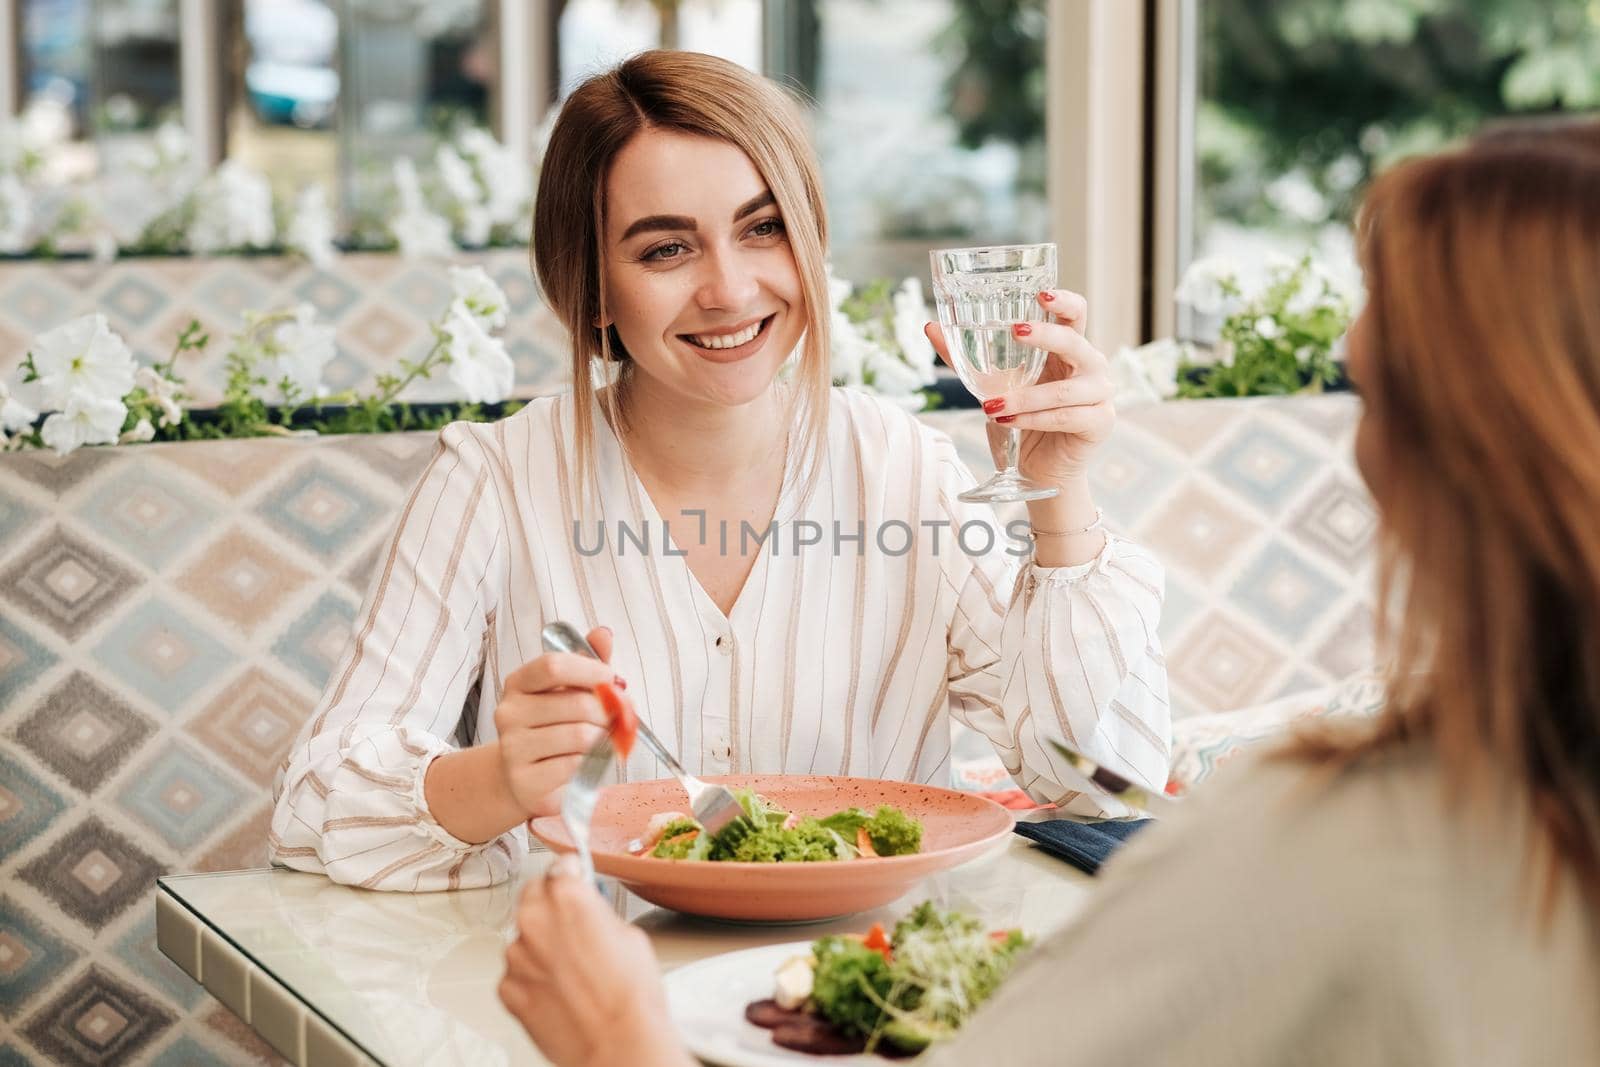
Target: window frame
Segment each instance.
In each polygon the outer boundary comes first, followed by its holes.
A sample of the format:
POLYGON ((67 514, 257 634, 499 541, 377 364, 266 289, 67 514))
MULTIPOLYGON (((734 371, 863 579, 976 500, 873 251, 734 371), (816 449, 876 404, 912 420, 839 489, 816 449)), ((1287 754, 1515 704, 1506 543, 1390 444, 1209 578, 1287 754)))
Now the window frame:
MULTIPOLYGON (((1105 351, 1171 332, 1176 311, 1169 294, 1188 257, 1186 226, 1192 195, 1192 146, 1196 0, 1047 0, 1046 85, 1046 145, 1050 234, 1061 250, 1061 284, 1084 292, 1092 306, 1088 335, 1105 351)), ((492 0, 498 22, 501 81, 492 92, 494 133, 504 144, 527 156, 533 133, 555 103, 559 73, 556 68, 557 24, 564 0, 492 0)), ((224 143, 222 40, 229 6, 212 0, 179 0, 180 111, 198 157, 210 168, 221 163, 224 143)), ((0 115, 16 116, 22 105, 22 0, 0 0, 0 115)), ((762 0, 763 69, 771 68, 785 46, 778 31, 791 0, 762 0)))

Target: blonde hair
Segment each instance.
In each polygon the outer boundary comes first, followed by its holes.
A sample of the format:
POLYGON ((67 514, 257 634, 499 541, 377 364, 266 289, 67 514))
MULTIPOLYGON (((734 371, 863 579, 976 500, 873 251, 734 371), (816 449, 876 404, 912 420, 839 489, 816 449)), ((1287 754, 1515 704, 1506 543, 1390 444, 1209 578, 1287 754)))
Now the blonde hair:
POLYGON ((1358 235, 1370 294, 1364 329, 1370 367, 1362 382, 1383 468, 1372 489, 1381 511, 1379 604, 1395 604, 1392 616, 1379 615, 1380 644, 1392 661, 1387 711, 1364 737, 1301 737, 1289 752, 1340 767, 1367 753, 1411 738, 1432 745, 1453 796, 1493 803, 1509 790, 1527 804, 1537 828, 1547 906, 1563 873, 1570 873, 1592 905, 1600 906, 1600 122, 1496 128, 1460 150, 1403 164, 1379 177, 1364 200, 1358 235))
MULTIPOLYGON (((820 172, 798 107, 777 85, 726 60, 695 52, 647 51, 583 82, 565 102, 552 131, 542 165, 534 211, 531 260, 545 296, 571 337, 579 483, 590 486, 594 467, 594 429, 591 413, 596 365, 625 385, 632 364, 614 328, 594 325, 605 320, 605 187, 611 165, 622 148, 642 130, 661 129, 713 138, 735 146, 748 156, 774 196, 798 270, 807 326, 790 405, 791 425, 799 424, 799 436, 789 444, 807 459, 803 467, 814 474, 821 442, 825 441, 830 371, 826 262, 827 230, 820 172)), ((618 390, 606 390, 602 407, 614 427, 621 426, 618 390)))

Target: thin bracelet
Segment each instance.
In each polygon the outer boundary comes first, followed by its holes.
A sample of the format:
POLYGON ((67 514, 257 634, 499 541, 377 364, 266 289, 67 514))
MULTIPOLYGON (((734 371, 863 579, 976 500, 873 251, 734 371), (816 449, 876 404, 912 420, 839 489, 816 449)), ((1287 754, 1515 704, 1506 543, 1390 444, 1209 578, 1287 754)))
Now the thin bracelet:
POLYGON ((1086 534, 1102 528, 1104 524, 1103 511, 1097 507, 1095 519, 1086 526, 1076 530, 1060 531, 1041 530, 1035 528, 1030 531, 1030 537, 1035 538, 1043 536, 1052 537, 1068 537, 1086 534))

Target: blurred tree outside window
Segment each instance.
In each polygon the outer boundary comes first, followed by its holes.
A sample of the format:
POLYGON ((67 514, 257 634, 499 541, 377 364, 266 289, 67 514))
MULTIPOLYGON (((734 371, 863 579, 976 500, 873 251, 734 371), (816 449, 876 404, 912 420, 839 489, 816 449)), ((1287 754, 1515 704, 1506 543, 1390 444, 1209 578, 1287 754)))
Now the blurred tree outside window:
POLYGON ((1371 176, 1401 158, 1438 149, 1503 116, 1584 112, 1600 107, 1600 0, 1201 0, 1198 95, 1196 104, 1193 256, 1223 255, 1247 270, 1275 252, 1295 257, 1316 248, 1334 275, 1357 281, 1349 223, 1371 176))

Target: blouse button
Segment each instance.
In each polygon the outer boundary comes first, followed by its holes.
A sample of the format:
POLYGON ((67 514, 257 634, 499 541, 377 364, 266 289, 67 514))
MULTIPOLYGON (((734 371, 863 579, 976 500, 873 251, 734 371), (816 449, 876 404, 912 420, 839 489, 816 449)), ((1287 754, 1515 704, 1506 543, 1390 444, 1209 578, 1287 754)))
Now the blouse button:
POLYGON ((731 636, 723 634, 719 634, 715 640, 715 645, 722 654, 731 656, 733 644, 731 636))

